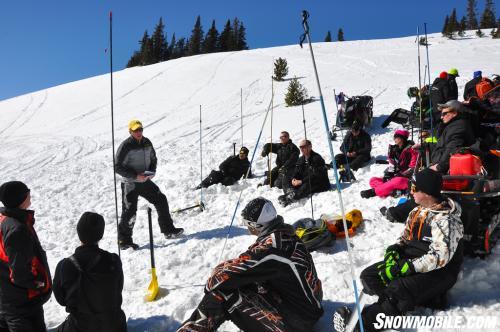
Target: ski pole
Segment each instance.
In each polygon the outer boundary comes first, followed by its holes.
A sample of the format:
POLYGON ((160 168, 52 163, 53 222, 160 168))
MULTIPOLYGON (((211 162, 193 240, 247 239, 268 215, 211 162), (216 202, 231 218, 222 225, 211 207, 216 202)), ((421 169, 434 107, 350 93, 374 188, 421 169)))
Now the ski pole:
MULTIPOLYGON (((202 117, 201 104, 200 106, 199 112, 200 114, 200 125, 199 129, 200 135, 200 183, 204 182, 203 181, 202 170, 203 170, 202 147, 202 117)), ((200 204, 203 204, 203 186, 201 186, 200 191, 200 204)))
MULTIPOLYGON (((352 181, 351 174, 348 157, 346 152, 344 155, 345 156, 346 166, 346 170, 349 182, 351 182, 352 181)), ((337 111, 337 118, 338 116, 338 104, 337 100, 336 93, 335 89, 333 89, 335 98, 335 102, 337 111)), ((343 144, 344 138, 343 131, 342 127, 340 125, 339 129, 341 134, 342 143, 341 147, 343 144)), ((332 161, 335 162, 335 160, 332 161)))
MULTIPOLYGON (((419 115, 421 119, 422 109, 421 111, 422 105, 421 97, 420 93, 422 88, 421 81, 421 72, 420 68, 421 68, 420 47, 420 41, 419 28, 417 25, 417 48, 418 68, 418 79, 419 81, 417 98, 418 98, 419 115)), ((411 124, 412 132, 412 140, 414 140, 414 135, 413 120, 411 124)))
POLYGON ((273 184, 272 179, 272 140, 273 120, 273 116, 274 112, 273 113, 274 105, 273 107, 274 91, 273 79, 271 75, 271 109, 270 130, 270 152, 268 155, 268 164, 269 184, 270 188, 271 188, 273 184))
MULTIPOLYGON (((311 208, 311 214, 313 221, 314 219, 314 210, 311 185, 310 173, 309 175, 310 170, 310 166, 308 160, 306 160, 306 164, 308 171, 308 176, 309 192, 311 208)), ((301 103, 303 119, 304 133, 305 140, 307 140, 307 135, 306 124, 304 108, 303 103, 301 103)))
POLYGON ((432 89, 432 87, 430 75, 430 71, 429 52, 428 47, 427 32, 426 23, 424 23, 424 28, 426 43, 426 49, 427 65, 429 88, 429 96, 430 114, 431 134, 432 137, 434 137, 433 112, 432 98, 430 96, 432 89))
MULTIPOLYGON (((337 192, 342 215, 344 229, 347 230, 349 229, 346 222, 345 211, 342 197, 336 164, 334 161, 334 156, 332 144, 329 135, 329 130, 328 121, 318 74, 311 41, 308 22, 307 21, 309 14, 305 9, 302 12, 303 21, 302 22, 305 33, 304 31, 303 39, 307 39, 309 46, 311 57, 316 79, 317 86, 320 98, 320 102, 322 110, 327 139, 332 160, 332 166, 333 166, 337 192)), ((354 274, 353 262, 352 258, 350 241, 348 232, 346 230, 345 234, 345 238, 348 251, 348 256, 350 264, 350 269, 354 292, 356 304, 358 311, 358 320, 359 318, 361 332, 364 332, 364 330, 361 312, 356 281, 354 274)))
POLYGON ((121 258, 121 253, 119 243, 119 234, 118 213, 118 209, 117 188, 116 169, 115 150, 114 127, 114 121, 113 88, 113 68, 112 45, 112 13, 110 10, 109 15, 109 32, 110 54, 110 87, 111 95, 110 93, 111 99, 110 103, 111 111, 111 123, 112 145, 113 167, 114 186, 115 208, 115 213, 117 232, 117 238, 118 254, 121 258))
POLYGON ((240 90, 240 122, 241 140, 241 144, 242 148, 244 146, 243 135, 243 104, 242 91, 242 87, 240 90))
MULTIPOLYGON (((250 165, 246 172, 245 179, 247 179, 251 169, 254 159, 264 128, 268 115, 269 112, 272 104, 270 102, 266 112, 256 143, 250 162, 250 165)), ((243 191, 243 189, 241 189, 230 223, 225 239, 218 261, 220 262, 222 258, 232 226, 238 209, 239 207, 243 191)))

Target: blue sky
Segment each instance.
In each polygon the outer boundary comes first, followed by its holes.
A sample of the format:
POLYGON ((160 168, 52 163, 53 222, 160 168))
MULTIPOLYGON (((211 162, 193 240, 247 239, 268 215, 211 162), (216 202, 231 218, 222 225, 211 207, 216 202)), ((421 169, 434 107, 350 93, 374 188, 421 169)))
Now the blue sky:
MULTIPOLYGON (((197 15, 201 15, 202 23, 205 33, 214 18, 219 31, 228 18, 238 17, 246 25, 249 48, 296 44, 302 31, 300 14, 302 9, 306 9, 311 13, 310 24, 313 41, 322 41, 330 29, 335 39, 339 27, 343 28, 347 40, 390 38, 415 34, 417 26, 427 22, 429 32, 441 31, 445 15, 451 13, 452 8, 456 6, 459 18, 465 13, 466 0, 375 1, 371 0, 348 1, 316 0, 305 1, 291 0, 204 1, 200 0, 165 1, 155 0, 77 0, 69 1, 57 0, 35 1, 16 0, 0 2, 0 44, 2 48, 0 55, 0 100, 65 83, 109 72, 109 57, 104 51, 108 46, 109 36, 109 11, 113 10, 113 40, 114 70, 123 69, 129 58, 138 47, 138 42, 147 28, 150 33, 162 15, 166 25, 167 41, 175 31, 177 37, 182 36, 189 37, 197 15)), ((484 1, 479 0, 478 13, 482 12, 484 1)))

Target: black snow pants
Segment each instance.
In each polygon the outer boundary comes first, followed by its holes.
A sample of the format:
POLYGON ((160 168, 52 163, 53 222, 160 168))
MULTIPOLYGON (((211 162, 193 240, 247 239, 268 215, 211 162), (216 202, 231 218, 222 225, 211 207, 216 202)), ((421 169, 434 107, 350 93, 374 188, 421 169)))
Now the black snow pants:
POLYGON ((462 258, 462 245, 460 245, 451 261, 447 265, 442 268, 425 273, 418 273, 408 276, 399 278, 392 281, 386 286, 382 283, 377 266, 384 262, 379 262, 368 267, 362 271, 360 278, 363 285, 363 291, 370 295, 376 295, 380 297, 377 302, 365 307, 362 312, 362 315, 365 331, 376 331, 373 325, 376 321, 377 314, 382 313, 388 316, 392 316, 403 315, 407 312, 412 310, 417 306, 432 306, 437 305, 435 301, 444 297, 449 289, 455 284, 461 268, 462 258))
POLYGON ((162 233, 168 233, 172 232, 174 228, 173 221, 170 214, 168 202, 166 197, 160 190, 150 179, 144 182, 122 182, 121 186, 122 192, 122 213, 119 225, 119 240, 131 241, 133 229, 135 223, 138 199, 139 195, 142 197, 155 206, 158 216, 158 222, 162 233))
MULTIPOLYGON (((291 175, 293 172, 293 170, 286 170, 282 172, 279 172, 279 167, 274 167, 271 171, 271 178, 272 182, 273 182, 271 187, 276 187, 282 190, 291 179, 291 175)), ((263 184, 265 185, 269 185, 270 181, 269 172, 267 171, 265 172, 266 178, 263 184)))
POLYGON ((214 170, 212 170, 210 174, 202 181, 201 186, 201 187, 206 188, 212 185, 220 183, 224 185, 225 186, 229 186, 234 184, 237 180, 232 177, 228 176, 224 176, 223 172, 214 170))
POLYGON ((217 291, 205 294, 198 307, 187 321, 183 323, 176 332, 183 332, 192 331, 203 332, 216 331, 219 326, 227 320, 231 320, 237 327, 243 331, 276 332, 280 331, 297 332, 301 332, 312 331, 315 322, 308 322, 302 319, 299 315, 288 312, 278 304, 276 300, 268 293, 264 294, 260 294, 253 290, 249 289, 241 289, 230 293, 217 291))
POLYGON ((35 307, 32 312, 26 313, 0 313, 0 332, 46 332, 46 326, 44 320, 44 313, 42 305, 35 307))
MULTIPOLYGON (((362 155, 358 155, 355 157, 347 157, 347 160, 349 164, 349 168, 354 171, 358 170, 358 169, 363 167, 369 162, 371 158, 369 155, 361 154, 362 155)), ((337 154, 335 157, 335 161, 337 168, 340 168, 341 166, 346 165, 346 155, 341 153, 342 154, 337 154)))

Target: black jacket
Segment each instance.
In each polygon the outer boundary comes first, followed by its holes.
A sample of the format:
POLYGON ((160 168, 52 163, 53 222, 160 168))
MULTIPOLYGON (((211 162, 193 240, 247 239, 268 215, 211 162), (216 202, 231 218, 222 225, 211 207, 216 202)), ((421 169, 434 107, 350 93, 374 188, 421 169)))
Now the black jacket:
POLYGON ((205 292, 232 291, 245 287, 254 287, 259 284, 267 291, 272 293, 276 299, 278 310, 284 317, 285 323, 293 331, 294 326, 290 322, 300 317, 301 320, 313 323, 317 321, 324 312, 321 303, 323 294, 321 282, 317 275, 312 257, 301 241, 296 237, 293 227, 284 223, 279 215, 259 236, 254 244, 238 257, 219 264, 208 279, 205 289, 205 292))
POLYGON ((448 80, 437 77, 433 82, 430 94, 431 101, 432 105, 431 105, 433 110, 437 110, 438 104, 442 104, 452 99, 450 96, 450 90, 448 80))
POLYGON ((431 160, 432 164, 437 164, 437 170, 445 175, 448 171, 449 167, 449 161, 451 154, 455 153, 458 147, 468 147, 475 143, 476 140, 469 122, 459 116, 456 117, 446 124, 440 123, 437 134, 438 141, 433 149, 431 156, 431 160))
POLYGON ((54 280, 54 294, 59 304, 66 307, 66 311, 70 314, 64 324, 63 332, 81 332, 85 331, 102 332, 122 332, 127 330, 125 316, 121 309, 123 284, 124 280, 121 262, 118 255, 102 250, 96 245, 84 245, 77 248, 73 256, 62 260, 57 264, 54 280), (76 259, 76 263, 72 259, 76 259))
POLYGON ((330 184, 328 176, 327 170, 324 159, 317 153, 311 150, 311 156, 306 160, 305 156, 301 156, 298 160, 292 178, 299 180, 302 180, 302 184, 308 184, 309 180, 311 181, 311 186, 318 190, 322 189, 326 190, 330 188, 330 184))
POLYGON ((479 82, 481 82, 482 77, 477 77, 467 82, 464 88, 464 92, 463 97, 465 102, 466 101, 472 97, 477 97, 476 86, 479 82))
MULTIPOLYGON (((219 170, 223 173, 224 177, 231 177, 235 179, 235 180, 239 180, 242 176, 246 174, 247 171, 250 166, 250 163, 246 157, 244 160, 239 159, 238 155, 234 156, 230 156, 223 162, 219 166, 219 170)), ((249 172, 249 178, 251 175, 249 172)))
POLYGON ((456 77, 453 75, 452 74, 448 74, 448 80, 449 96, 449 100, 458 100, 458 87, 456 81, 456 77))
POLYGON ((120 144, 116 154, 115 167, 115 171, 124 178, 125 181, 135 181, 137 175, 145 172, 146 171, 156 172, 157 163, 157 159, 155 151, 151 142, 148 138, 145 137, 139 142, 131 136, 120 144))
POLYGON ((289 142, 285 144, 277 143, 266 143, 263 148, 262 156, 265 157, 271 152, 277 154, 276 162, 276 166, 279 168, 283 167, 288 170, 292 170, 294 168, 297 161, 299 157, 299 150, 297 146, 290 139, 289 142))
POLYGON ((369 157, 371 152, 372 147, 371 142, 371 138, 369 134, 362 128, 358 136, 354 136, 350 130, 346 135, 340 148, 343 153, 352 152, 356 152, 357 155, 365 155, 369 157))
POLYGON ((30 312, 35 308, 37 309, 50 298, 52 286, 51 276, 45 252, 42 248, 33 226, 35 222, 34 211, 15 208, 0 208, 0 312, 21 314, 30 312))

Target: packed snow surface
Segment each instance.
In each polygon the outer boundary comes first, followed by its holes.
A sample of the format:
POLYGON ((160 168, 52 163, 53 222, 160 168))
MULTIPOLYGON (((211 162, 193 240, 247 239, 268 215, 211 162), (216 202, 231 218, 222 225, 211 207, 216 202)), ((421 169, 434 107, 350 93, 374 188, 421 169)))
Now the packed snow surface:
MULTIPOLYGON (((174 331, 194 310, 203 295, 203 286, 212 268, 217 264, 240 192, 243 207, 252 198, 263 196, 275 202, 278 212, 289 223, 311 215, 310 201, 305 199, 284 208, 276 203, 281 190, 257 186, 267 168, 266 159, 259 157, 263 142, 277 141, 280 130, 288 130, 296 144, 304 135, 301 107, 285 107, 284 98, 290 78, 297 77, 315 100, 304 106, 308 138, 313 142, 313 149, 331 161, 318 91, 309 50, 291 46, 187 57, 154 65, 121 70, 114 73, 114 100, 115 148, 128 136, 127 122, 136 117, 145 125, 144 135, 152 140, 159 159, 155 182, 167 196, 171 209, 186 207, 200 200, 200 191, 192 190, 200 182, 200 106, 202 115, 203 176, 213 170, 241 144, 240 101, 243 109, 243 143, 252 151, 257 149, 252 169, 259 177, 228 187, 215 185, 202 192, 206 210, 174 215, 175 225, 186 229, 184 238, 169 240, 162 237, 158 225, 154 223, 155 256, 161 296, 156 302, 145 303, 143 299, 151 277, 146 202, 141 198, 133 237, 141 249, 121 251, 125 277, 123 308, 128 318, 129 331, 174 331), (279 57, 287 58, 290 71, 285 82, 274 82, 273 112, 269 116, 258 146, 257 138, 272 97, 273 61, 279 57)), ((79 243, 75 225, 83 212, 89 210, 103 214, 106 220, 106 231, 100 247, 117 253, 112 158, 110 95, 110 75, 103 75, 0 101, 2 152, 0 156, 1 181, 22 180, 31 188, 33 207, 36 211, 36 228, 53 272, 58 261, 72 254, 79 243)), ((380 124, 394 108, 409 108, 412 102, 406 95, 407 87, 418 85, 417 46, 413 37, 395 39, 330 43, 317 43, 313 45, 328 118, 331 126, 336 114, 333 89, 351 96, 366 94, 374 97, 374 121, 369 131, 373 141, 372 157, 385 157, 396 124, 382 130, 380 124)), ((389 223, 380 214, 379 207, 395 205, 396 199, 361 199, 359 191, 368 188, 369 177, 381 175, 385 166, 372 163, 356 173, 357 182, 343 187, 342 196, 346 211, 356 208, 361 210, 364 217, 363 228, 352 238, 354 270, 357 276, 365 267, 381 258, 385 247, 394 242, 402 230, 402 225, 389 223)), ((496 315, 500 326, 500 251, 497 247, 487 260, 467 259, 459 280, 450 293, 450 307, 440 315, 496 315)), ((485 75, 500 73, 500 40, 472 38, 448 40, 432 34, 429 39, 430 71, 432 80, 443 70, 458 68, 460 75, 457 79, 460 94, 475 70, 481 69, 485 75)), ((339 239, 333 247, 312 253, 318 273, 323 283, 325 313, 315 331, 331 331, 331 315, 338 305, 354 302, 346 243, 339 239)), ((232 225, 223 258, 235 257, 255 240, 240 224, 238 216, 232 225)), ((314 218, 323 213, 340 213, 338 194, 333 191, 314 195, 314 218)), ((54 329, 68 315, 53 297, 44 307, 47 326, 54 329)), ((220 330, 238 331, 234 325, 226 322, 220 330)), ((424 77, 425 50, 422 46, 422 77, 424 77)), ((339 152, 339 140, 333 143, 334 152, 339 152)), ((118 186, 118 203, 121 210, 120 190, 118 186)))

